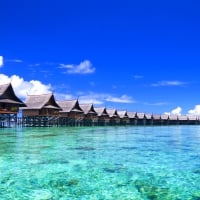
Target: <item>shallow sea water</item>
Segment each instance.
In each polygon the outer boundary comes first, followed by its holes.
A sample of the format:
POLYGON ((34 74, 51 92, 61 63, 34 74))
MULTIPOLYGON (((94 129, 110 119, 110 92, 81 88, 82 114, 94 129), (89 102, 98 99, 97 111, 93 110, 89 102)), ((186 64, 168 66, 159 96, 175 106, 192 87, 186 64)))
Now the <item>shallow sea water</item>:
POLYGON ((0 199, 4 200, 119 200, 200 200, 200 126, 180 126, 138 127, 128 126, 126 127, 100 127, 48 128, 32 128, 0 129, 0 199))

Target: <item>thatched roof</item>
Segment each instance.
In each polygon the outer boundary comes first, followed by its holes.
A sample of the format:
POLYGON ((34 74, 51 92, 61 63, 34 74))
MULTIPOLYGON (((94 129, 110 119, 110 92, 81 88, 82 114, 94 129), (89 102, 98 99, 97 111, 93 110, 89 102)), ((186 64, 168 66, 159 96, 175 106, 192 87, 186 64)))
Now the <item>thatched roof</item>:
POLYGON ((137 118, 140 119, 144 119, 145 115, 145 113, 136 113, 137 118))
POLYGON ((80 107, 83 111, 85 115, 90 114, 97 114, 95 111, 93 104, 92 103, 90 104, 80 104, 80 107))
POLYGON ((178 118, 178 116, 176 115, 169 115, 169 120, 177 120, 178 118))
POLYGON ((149 113, 145 114, 145 118, 148 119, 152 119, 152 114, 147 114, 149 113))
POLYGON ((22 109, 26 109, 39 109, 37 110, 44 108, 49 108, 54 109, 61 110, 61 109, 57 103, 56 102, 53 94, 51 93, 47 94, 37 95, 28 95, 26 100, 25 102, 27 106, 28 107, 22 109))
POLYGON ((128 117, 131 119, 137 118, 136 117, 136 112, 127 112, 128 117))
POLYGON ((162 114, 161 117, 162 120, 168 120, 169 119, 169 115, 165 114, 162 114))
POLYGON ((160 120, 161 119, 161 115, 157 114, 153 114, 152 116, 154 120, 160 120))
POLYGON ((188 115, 188 120, 197 120, 197 116, 193 115, 188 115))
POLYGON ((95 111, 99 117, 102 116, 108 116, 108 115, 107 111, 105 107, 97 107, 99 108, 94 108, 95 111))
POLYGON ((179 117, 178 115, 178 120, 183 121, 189 120, 187 119, 189 118, 185 115, 180 115, 179 117))
POLYGON ((118 114, 121 119, 126 118, 128 118, 127 111, 123 111, 125 110, 121 111, 117 111, 118 114))
POLYGON ((27 106, 15 95, 13 88, 11 84, 10 83, 8 84, 0 85, 0 103, 12 104, 18 106, 23 107, 27 106))
POLYGON ((83 112, 79 105, 78 100, 65 100, 61 101, 57 101, 57 103, 62 109, 63 110, 59 112, 65 113, 74 112, 80 112, 78 113, 82 112, 81 113, 83 112))
POLYGON ((118 114, 116 109, 107 109, 107 114, 108 112, 109 117, 118 117, 118 114))

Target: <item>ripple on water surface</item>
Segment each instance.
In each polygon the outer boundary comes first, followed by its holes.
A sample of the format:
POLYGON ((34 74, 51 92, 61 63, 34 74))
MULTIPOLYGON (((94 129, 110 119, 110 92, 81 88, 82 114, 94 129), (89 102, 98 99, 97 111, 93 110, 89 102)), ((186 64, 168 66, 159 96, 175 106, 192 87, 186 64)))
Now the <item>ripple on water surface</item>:
POLYGON ((6 200, 15 199, 25 200, 32 199, 36 200, 49 199, 71 199, 114 200, 118 199, 129 200, 141 200, 145 199, 166 200, 196 200, 200 199, 200 126, 167 126, 165 127, 117 127, 63 128, 32 128, 10 129, 0 129, 0 199, 6 200))

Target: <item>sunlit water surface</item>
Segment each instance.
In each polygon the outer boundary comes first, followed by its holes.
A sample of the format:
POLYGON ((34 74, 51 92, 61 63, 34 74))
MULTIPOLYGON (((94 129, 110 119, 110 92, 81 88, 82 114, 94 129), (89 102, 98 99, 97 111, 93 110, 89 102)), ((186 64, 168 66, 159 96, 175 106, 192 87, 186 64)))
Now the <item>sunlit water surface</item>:
POLYGON ((29 128, 7 129, 0 129, 0 200, 48 200, 112 200, 145 200, 149 199, 154 200, 200 200, 200 126, 171 126, 169 127, 101 127, 79 128, 29 128))

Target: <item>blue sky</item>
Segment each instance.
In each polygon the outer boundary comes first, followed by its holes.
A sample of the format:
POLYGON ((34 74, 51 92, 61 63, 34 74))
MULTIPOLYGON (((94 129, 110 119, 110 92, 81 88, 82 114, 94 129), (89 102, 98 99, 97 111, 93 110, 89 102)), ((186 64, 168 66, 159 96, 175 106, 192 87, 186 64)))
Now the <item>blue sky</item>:
POLYGON ((56 0, 42 0, 17 1, 10 0, 1 2, 0 15, 0 83, 6 83, 11 81, 17 94, 24 99, 27 94, 53 92, 58 100, 79 98, 80 102, 93 102, 97 107, 104 106, 121 110, 155 113, 180 113, 185 114, 189 113, 200 114, 200 99, 198 94, 200 87, 199 71, 200 61, 199 57, 200 49, 200 14, 198 1, 188 0, 149 1, 145 0, 138 1, 132 0, 56 0))

